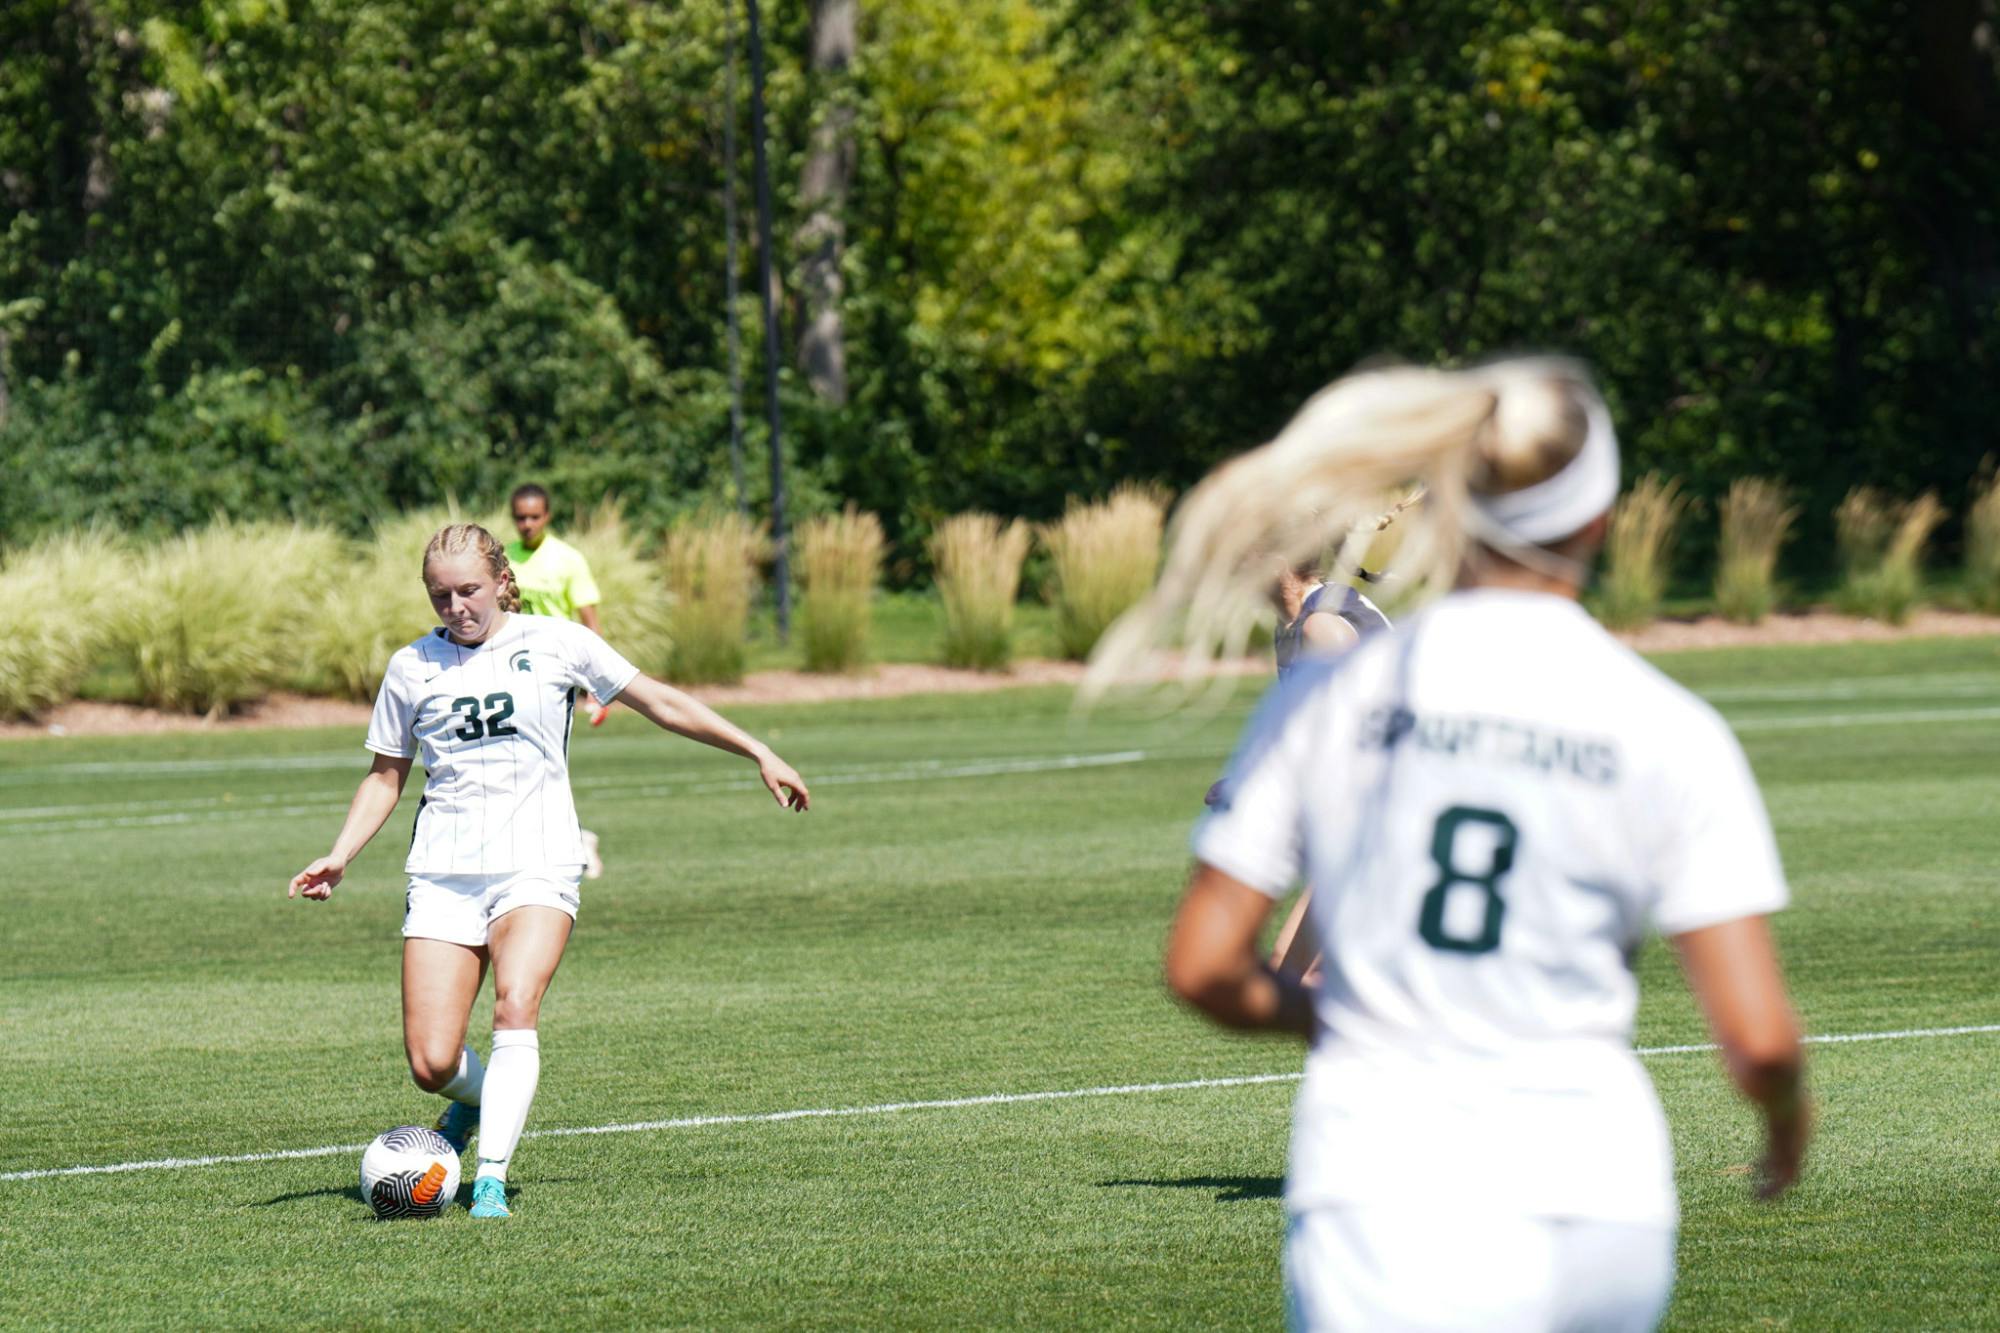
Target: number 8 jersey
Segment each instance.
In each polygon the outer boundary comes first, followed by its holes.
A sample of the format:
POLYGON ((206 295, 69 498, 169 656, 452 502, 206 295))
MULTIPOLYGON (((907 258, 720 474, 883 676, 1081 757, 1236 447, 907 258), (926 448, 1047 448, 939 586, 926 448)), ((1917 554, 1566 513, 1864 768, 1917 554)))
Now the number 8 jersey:
POLYGON ((1400 636, 1372 638, 1341 659, 1302 669, 1265 700, 1231 766, 1228 803, 1197 826, 1192 845, 1198 859, 1273 897, 1306 876, 1324 956, 1319 1022, 1295 1118, 1287 1204, 1293 1211, 1349 1203, 1471 1202, 1525 1215, 1671 1225, 1675 1216, 1670 1154, 1657 1096, 1629 1047, 1638 996, 1631 962, 1648 929, 1671 935, 1783 907, 1787 890, 1761 797, 1736 739, 1716 712, 1612 639, 1573 600, 1483 588, 1452 594, 1412 620, 1400 636))
POLYGON ((570 788, 567 756, 576 689, 584 687, 608 704, 639 672, 589 628, 564 620, 513 612, 499 631, 475 647, 455 644, 441 627, 393 654, 376 700, 365 746, 380 755, 421 759, 427 774, 405 869, 410 874, 499 874, 524 870, 581 867, 586 860, 570 788))

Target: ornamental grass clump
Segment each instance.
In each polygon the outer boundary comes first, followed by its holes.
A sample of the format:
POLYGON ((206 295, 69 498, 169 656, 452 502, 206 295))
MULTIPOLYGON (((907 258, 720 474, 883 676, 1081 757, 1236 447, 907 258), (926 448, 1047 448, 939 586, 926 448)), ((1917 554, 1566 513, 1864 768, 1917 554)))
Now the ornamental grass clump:
POLYGON ((111 641, 111 608, 120 587, 131 577, 132 561, 127 551, 104 530, 93 529, 43 539, 0 560, 0 603, 9 607, 7 633, 0 636, 0 717, 29 720, 74 697, 80 682, 94 669, 111 641))
POLYGON ((1975 608, 1990 613, 2000 613, 2000 475, 1990 476, 1975 494, 1966 518, 1965 569, 1968 592, 1975 608))
POLYGON ((1144 597, 1157 577, 1166 504, 1164 494, 1156 488, 1129 485, 1118 488, 1107 500, 1094 504, 1070 503, 1062 519, 1038 530, 1053 567, 1050 591, 1058 649, 1067 659, 1084 660, 1113 621, 1144 597))
POLYGON ((154 548, 139 562, 112 628, 116 645, 131 659, 141 700, 152 707, 215 716, 260 698, 298 673, 303 645, 323 608, 323 583, 347 555, 339 539, 325 530, 272 523, 241 524, 220 520, 205 529, 183 534, 154 548))
POLYGON ((1614 509, 1607 538, 1600 613, 1605 624, 1614 628, 1635 628, 1657 618, 1670 572, 1676 531, 1688 505, 1676 481, 1663 479, 1655 472, 1640 479, 1614 509))
MULTIPOLYGON (((666 672, 672 652, 671 607, 664 569, 659 562, 642 555, 639 539, 626 522, 618 502, 609 498, 584 516, 581 525, 560 535, 585 557, 602 597, 599 606, 600 627, 607 641, 639 669, 656 676, 666 672)), ((512 530, 495 534, 505 541, 514 537, 512 530)))
POLYGON ((1800 510, 1789 504, 1786 490, 1774 482, 1759 478, 1741 478, 1734 482, 1720 508, 1719 556, 1713 592, 1722 617, 1741 624, 1756 624, 1772 611, 1777 597, 1775 573, 1778 554, 1800 510))
POLYGON ((317 675, 299 678, 299 684, 363 702, 373 699, 393 653, 438 626, 422 581, 422 554, 438 528, 463 519, 454 506, 409 512, 380 520, 366 539, 342 542, 341 559, 327 574, 323 607, 308 636, 310 666, 317 675))
POLYGON ((1845 573, 1836 600, 1842 611, 1891 624, 1902 624, 1921 599, 1922 588, 1922 558, 1924 547, 1947 513, 1932 494, 1926 493, 1909 502, 1897 505, 1872 488, 1858 487, 1850 491, 1836 512, 1836 534, 1845 573))
POLYGON ((838 514, 813 518, 800 526, 796 540, 803 586, 800 626, 806 671, 837 673, 853 672, 867 662, 872 628, 872 604, 886 542, 878 517, 849 506, 838 514))
POLYGON ((758 584, 758 569, 769 543, 762 527, 735 513, 711 513, 698 516, 669 530, 662 544, 660 562, 670 601, 668 624, 672 640, 667 661, 668 678, 684 684, 735 683, 744 675, 748 619, 758 584))
POLYGON ((929 544, 946 621, 942 658, 947 665, 989 671, 1005 671, 1012 658, 1012 626, 1022 567, 1031 536, 1028 526, 1020 521, 1003 522, 990 514, 974 512, 957 515, 939 525, 929 544))

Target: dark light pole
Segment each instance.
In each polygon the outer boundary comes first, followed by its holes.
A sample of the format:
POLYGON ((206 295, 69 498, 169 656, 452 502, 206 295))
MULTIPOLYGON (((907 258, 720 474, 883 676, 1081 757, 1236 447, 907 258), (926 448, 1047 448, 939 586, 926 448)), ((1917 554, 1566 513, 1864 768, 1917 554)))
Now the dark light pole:
POLYGON ((748 518, 748 503, 743 456, 743 417, 738 275, 736 193, 737 163, 736 138, 736 39, 733 20, 734 0, 726 0, 724 11, 724 35, 726 55, 724 134, 724 201, 726 240, 726 311, 730 396, 730 454, 735 502, 738 514, 748 518))
POLYGON ((776 310, 770 189, 766 142, 763 51, 758 0, 746 0, 751 68, 751 88, 756 202, 758 214, 760 261, 759 265, 765 337, 765 365, 771 487, 771 512, 777 628, 780 642, 788 642, 790 609, 789 557, 779 399, 780 341, 776 310))

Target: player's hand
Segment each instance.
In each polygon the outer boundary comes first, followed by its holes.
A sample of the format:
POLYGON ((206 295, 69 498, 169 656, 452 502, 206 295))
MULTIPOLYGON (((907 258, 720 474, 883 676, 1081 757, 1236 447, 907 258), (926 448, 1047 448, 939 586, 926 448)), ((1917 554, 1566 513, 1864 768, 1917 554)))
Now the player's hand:
POLYGON ((781 806, 796 812, 803 812, 809 809, 810 797, 808 789, 796 771, 781 759, 767 751, 759 760, 760 777, 766 787, 781 806))
POLYGON ((322 902, 329 898, 332 890, 344 876, 345 862, 331 857, 324 857, 314 861, 290 881, 287 898, 299 897, 322 902))
POLYGON ((610 706, 601 702, 592 694, 589 698, 589 721, 592 728, 601 726, 608 715, 610 706))
POLYGON ((1810 1104, 1802 1097, 1791 1115, 1771 1118, 1767 1125, 1767 1149, 1758 1171, 1757 1198, 1768 1201, 1777 1198, 1796 1182, 1801 1170, 1807 1144, 1811 1136, 1812 1116, 1810 1104))

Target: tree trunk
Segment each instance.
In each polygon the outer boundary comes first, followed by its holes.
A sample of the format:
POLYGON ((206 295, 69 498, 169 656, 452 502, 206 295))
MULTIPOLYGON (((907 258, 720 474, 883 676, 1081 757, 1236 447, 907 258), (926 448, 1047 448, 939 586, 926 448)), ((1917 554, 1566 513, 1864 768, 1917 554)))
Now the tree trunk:
POLYGON ((798 235, 801 259, 800 286, 804 317, 799 349, 800 366, 816 394, 824 401, 841 406, 848 398, 840 306, 843 289, 841 263, 844 240, 844 210, 854 171, 853 109, 840 82, 855 58, 860 0, 812 0, 811 65, 826 105, 817 119, 803 173, 801 197, 808 216, 798 235))

